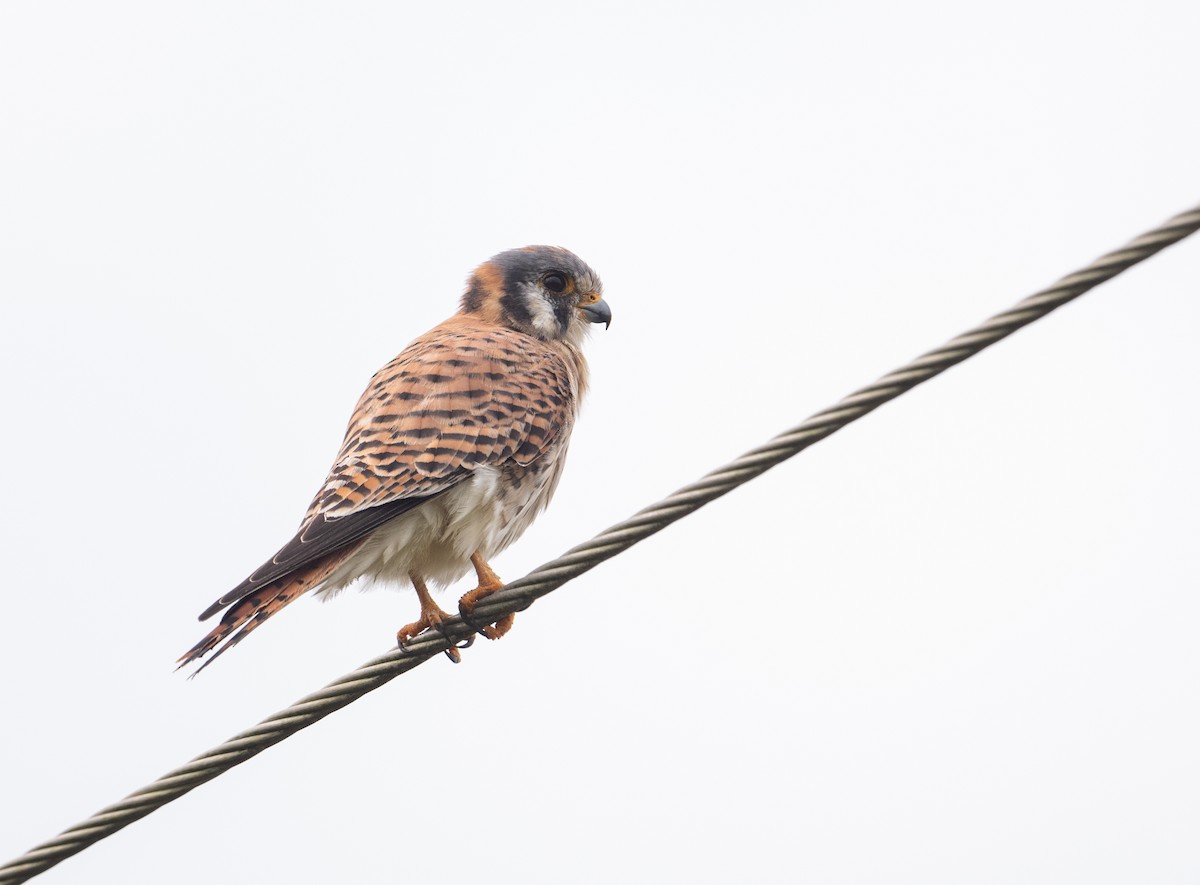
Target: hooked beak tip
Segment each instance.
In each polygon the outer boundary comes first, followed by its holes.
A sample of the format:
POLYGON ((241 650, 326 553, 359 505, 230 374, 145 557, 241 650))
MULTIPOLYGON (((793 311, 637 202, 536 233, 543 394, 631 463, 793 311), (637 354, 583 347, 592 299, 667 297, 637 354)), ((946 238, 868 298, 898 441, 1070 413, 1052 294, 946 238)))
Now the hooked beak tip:
POLYGON ((594 323, 598 323, 603 322, 606 330, 610 327, 612 317, 611 310, 608 305, 602 298, 590 304, 584 305, 580 305, 578 309, 586 316, 589 322, 594 323))

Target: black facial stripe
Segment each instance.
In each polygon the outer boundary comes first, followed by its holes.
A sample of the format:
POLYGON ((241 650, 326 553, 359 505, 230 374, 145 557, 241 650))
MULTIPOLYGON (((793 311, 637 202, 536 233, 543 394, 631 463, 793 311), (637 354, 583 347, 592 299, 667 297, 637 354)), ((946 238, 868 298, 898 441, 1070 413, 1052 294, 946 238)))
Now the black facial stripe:
POLYGON ((522 284, 527 281, 529 274, 529 267, 523 267, 517 262, 502 265, 504 273, 504 291, 508 294, 518 293, 523 289, 522 284))
POLYGON ((572 313, 574 309, 569 299, 563 298, 552 298, 550 301, 561 332, 565 333, 568 328, 572 318, 572 313))
POLYGON ((524 293, 516 286, 506 286, 505 294, 500 298, 500 305, 510 320, 518 326, 528 328, 532 321, 532 316, 525 302, 524 293))
POLYGON ((483 287, 479 281, 474 280, 463 296, 463 306, 466 311, 473 312, 479 310, 483 303, 485 295, 483 287))

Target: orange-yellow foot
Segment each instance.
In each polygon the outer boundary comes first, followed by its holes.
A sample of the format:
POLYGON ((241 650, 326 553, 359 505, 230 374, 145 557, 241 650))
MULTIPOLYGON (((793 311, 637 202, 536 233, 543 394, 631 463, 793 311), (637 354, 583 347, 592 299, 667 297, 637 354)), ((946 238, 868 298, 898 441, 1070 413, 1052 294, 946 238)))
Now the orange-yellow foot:
MULTIPOLYGON (((481 601, 503 588, 504 584, 485 561, 480 553, 477 552, 470 557, 478 577, 479 584, 475 589, 463 595, 459 601, 459 613, 469 626, 476 626, 470 616, 481 601)), ((493 624, 480 626, 476 628, 478 632, 492 640, 499 639, 510 630, 515 620, 515 614, 508 614, 493 624)))
MULTIPOLYGON (((451 616, 437 605, 432 598, 424 581, 415 575, 410 575, 421 605, 421 614, 418 620, 402 627, 397 633, 397 643, 401 651, 405 650, 405 642, 414 638, 426 630, 431 629, 441 632, 441 624, 451 616)), ((452 647, 446 650, 447 656, 456 663, 462 660, 457 648, 452 647)))
POLYGON ((397 642, 401 647, 409 640, 414 638, 428 629, 435 629, 440 631, 441 624, 452 615, 435 606, 432 610, 422 609, 421 617, 416 621, 402 627, 397 633, 397 642))

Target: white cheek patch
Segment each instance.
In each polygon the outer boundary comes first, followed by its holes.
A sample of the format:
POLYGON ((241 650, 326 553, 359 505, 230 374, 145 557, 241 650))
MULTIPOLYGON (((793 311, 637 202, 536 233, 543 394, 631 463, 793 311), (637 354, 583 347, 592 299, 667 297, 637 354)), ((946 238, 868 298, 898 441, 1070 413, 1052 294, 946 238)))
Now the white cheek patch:
POLYGON ((562 332, 558 319, 551 305, 538 292, 526 290, 525 297, 525 302, 531 318, 531 325, 540 336, 547 338, 558 338, 562 332))

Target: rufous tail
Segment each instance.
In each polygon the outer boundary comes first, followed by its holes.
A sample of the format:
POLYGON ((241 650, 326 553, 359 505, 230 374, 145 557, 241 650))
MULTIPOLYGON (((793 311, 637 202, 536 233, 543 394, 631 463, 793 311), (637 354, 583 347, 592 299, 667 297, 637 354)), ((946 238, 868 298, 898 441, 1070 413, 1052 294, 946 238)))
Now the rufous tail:
POLYGON ((179 669, 200 659, 215 649, 214 654, 191 675, 196 675, 226 651, 236 645, 263 622, 294 600, 325 581, 345 558, 359 546, 353 545, 310 564, 290 575, 256 589, 231 605, 214 628, 178 660, 179 669))

